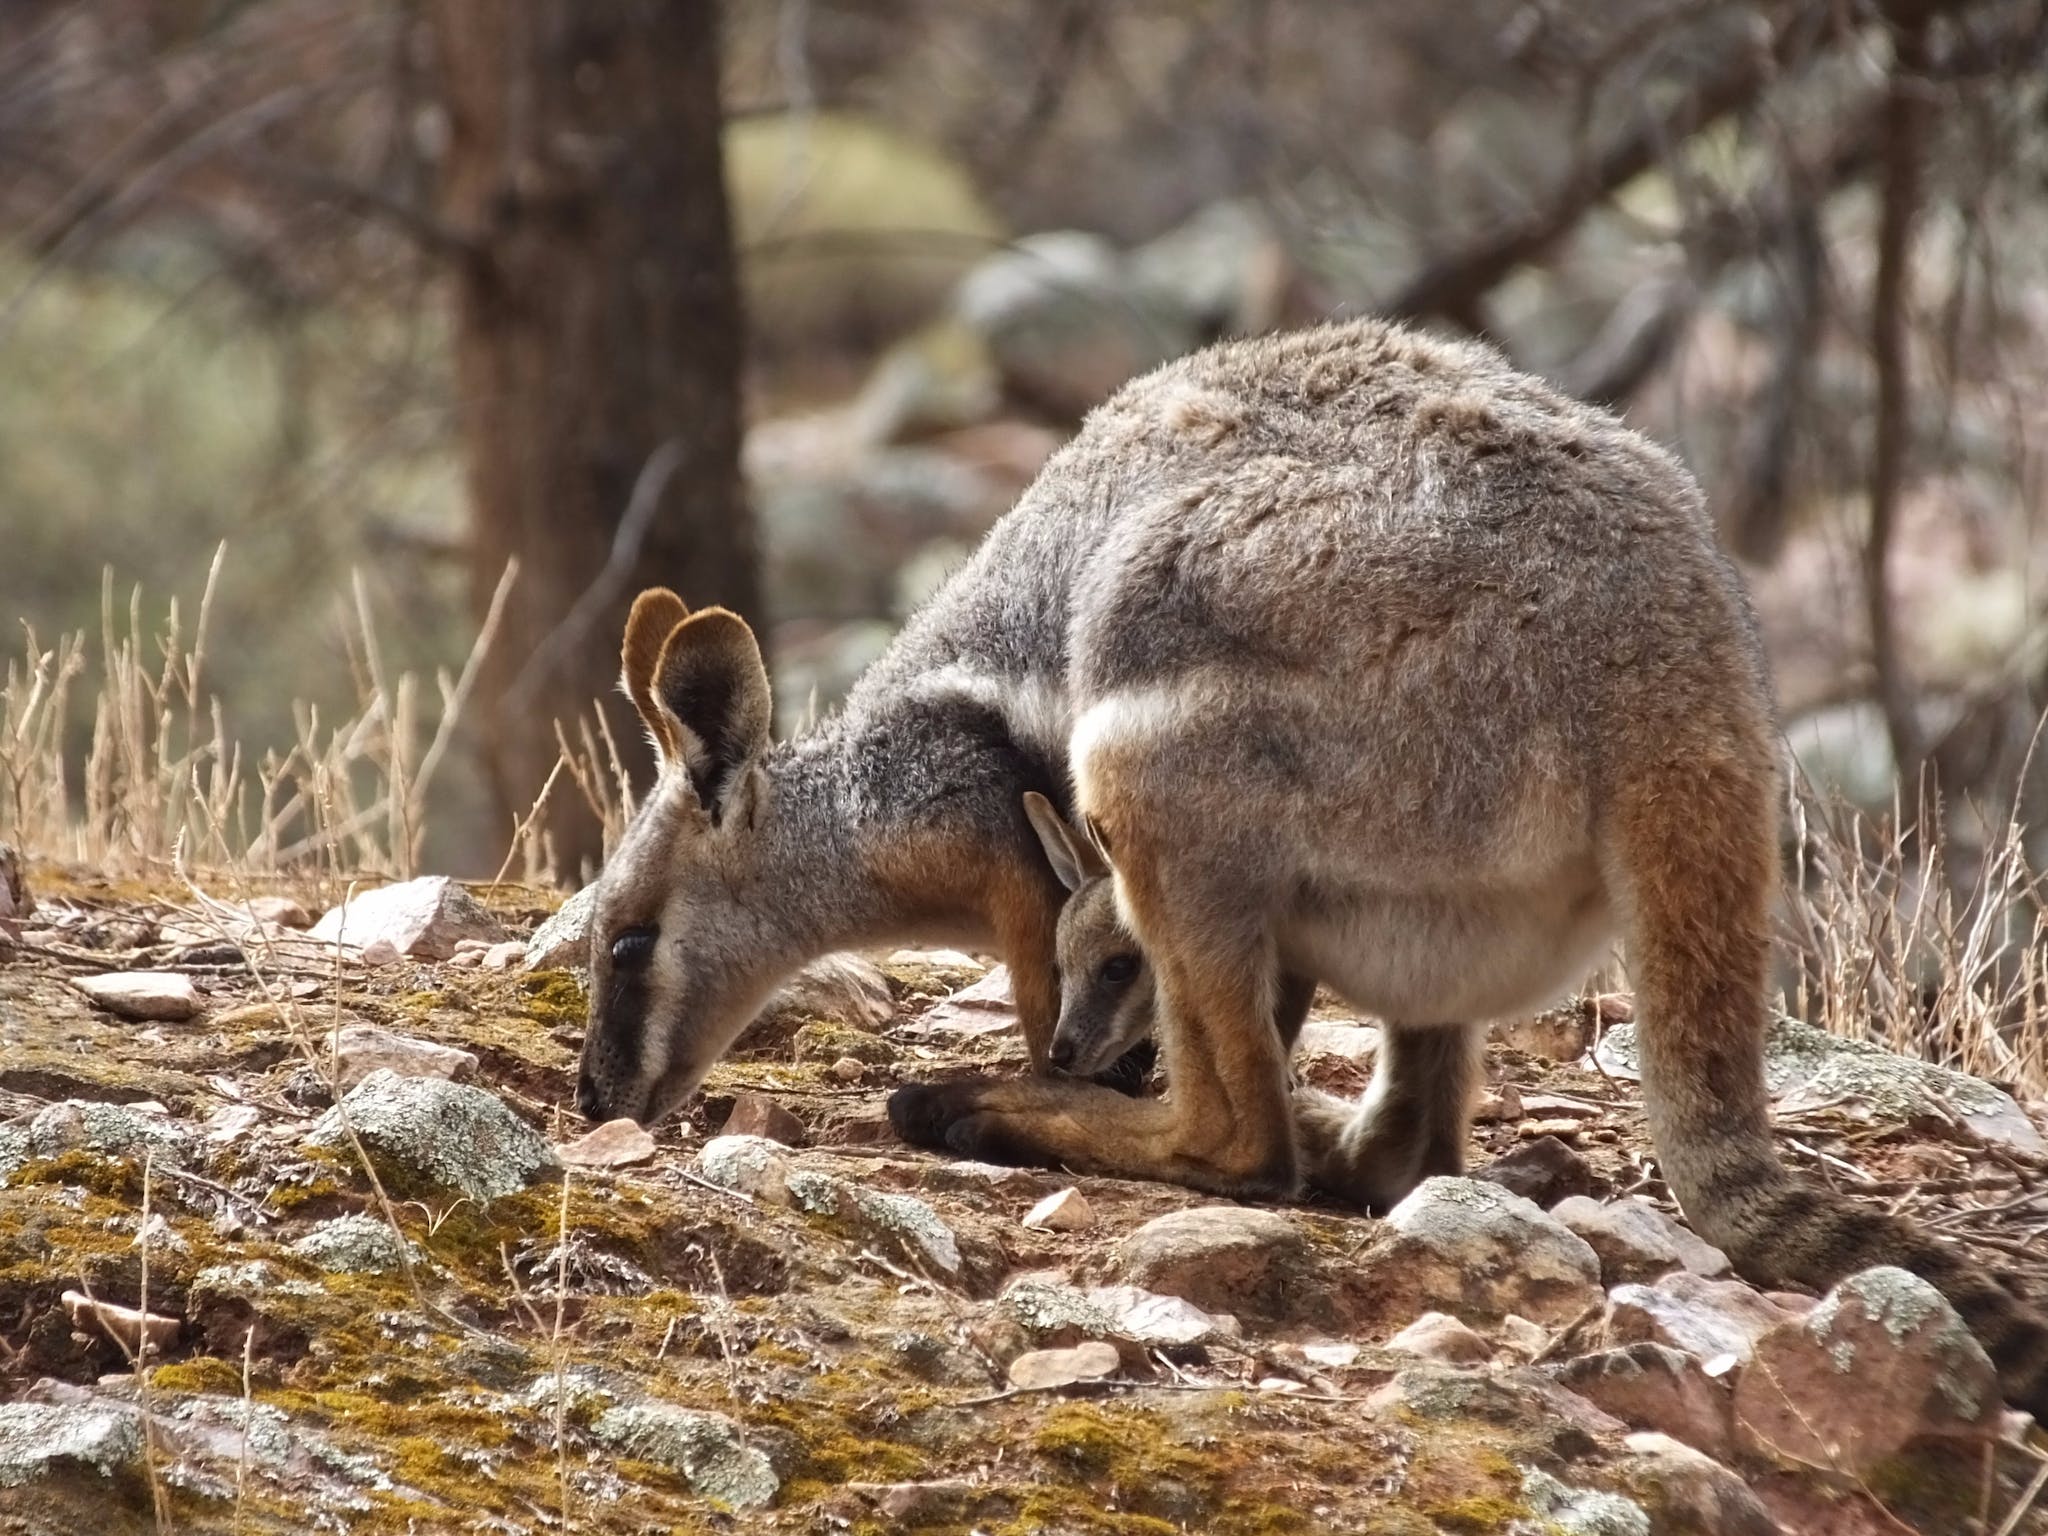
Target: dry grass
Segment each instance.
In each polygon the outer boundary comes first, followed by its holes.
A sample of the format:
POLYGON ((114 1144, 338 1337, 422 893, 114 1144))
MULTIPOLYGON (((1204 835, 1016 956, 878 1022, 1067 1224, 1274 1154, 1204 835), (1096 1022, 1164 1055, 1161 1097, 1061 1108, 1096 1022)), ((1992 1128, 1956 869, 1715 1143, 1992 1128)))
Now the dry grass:
POLYGON ((1936 831, 1924 835, 1901 813, 1876 826, 1842 805, 1822 802, 1803 786, 1791 806, 1796 879, 1788 890, 1783 953, 1793 969, 1785 1000, 1788 1011, 1836 1035, 1870 1039, 1890 1049, 2018 1087, 2020 1098, 2048 1098, 2048 921, 2040 902, 2042 875, 2031 866, 2024 829, 2015 818, 1992 824, 1975 848, 1959 849, 1937 815, 1919 819, 1936 831))
POLYGON ((294 706, 295 740, 253 755, 230 736, 219 700, 205 689, 208 621, 226 549, 217 552, 189 632, 176 599, 154 631, 146 621, 139 587, 118 607, 111 572, 104 577, 98 653, 79 632, 47 644, 26 627, 23 653, 8 661, 0 688, 0 832, 45 857, 105 869, 164 872, 181 842, 194 864, 252 874, 319 874, 333 881, 365 874, 407 877, 417 870, 427 796, 454 735, 517 570, 509 566, 461 675, 438 675, 439 713, 430 736, 421 727, 420 686, 411 674, 388 674, 361 580, 356 582, 356 627, 346 648, 357 704, 345 720, 327 721, 313 705, 294 706), (82 687, 93 696, 93 728, 82 760, 67 733, 74 693, 82 687))

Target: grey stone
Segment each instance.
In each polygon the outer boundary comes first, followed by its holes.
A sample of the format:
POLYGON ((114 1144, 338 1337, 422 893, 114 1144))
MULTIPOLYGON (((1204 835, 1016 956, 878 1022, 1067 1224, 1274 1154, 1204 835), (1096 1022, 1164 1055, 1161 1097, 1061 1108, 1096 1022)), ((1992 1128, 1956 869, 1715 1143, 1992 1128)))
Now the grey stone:
POLYGON ((1048 410, 1077 419, 1130 378, 1191 349, 1198 340, 1193 315, 1158 288, 1139 284, 1116 249, 1096 234, 1067 230, 1026 236, 970 273, 957 290, 956 309, 961 319, 984 338, 1006 386, 1048 410))
POLYGON ((781 1485, 765 1453, 747 1445, 739 1425, 725 1415, 655 1402, 609 1409, 593 1423, 591 1434, 601 1443, 630 1456, 662 1464, 681 1474, 694 1490, 734 1509, 758 1508, 772 1502, 781 1485))
POLYGON ((1583 1238, 1599 1256, 1604 1280, 1608 1285, 1654 1279, 1681 1267, 1709 1278, 1727 1273, 1730 1266, 1726 1254, 1708 1244, 1660 1210, 1635 1197, 1603 1203, 1575 1195, 1551 1207, 1551 1216, 1583 1238))
POLYGON ((561 1166, 547 1143, 497 1097, 480 1088, 429 1078, 403 1078, 381 1069, 367 1077, 316 1123, 307 1140, 316 1147, 347 1148, 344 1118, 372 1155, 410 1177, 484 1202, 513 1193, 561 1166))
POLYGON ((447 876, 430 876, 360 892, 348 902, 327 912, 311 931, 312 938, 365 951, 382 940, 401 956, 423 960, 445 960, 454 954, 457 944, 466 938, 497 942, 505 937, 503 927, 466 888, 447 876))
POLYGON ((526 969, 533 970, 586 966, 588 954, 588 927, 595 910, 596 888, 593 884, 574 894, 553 914, 538 927, 528 942, 524 963, 526 969))
MULTIPOLYGON (((1888 1052, 1868 1042, 1837 1037, 1781 1016, 1766 1034, 1766 1084, 1785 1110, 1836 1104, 1875 1123, 1902 1124, 1923 1117, 1958 1120, 1987 1139, 2030 1152, 2048 1152, 2048 1142, 2009 1094, 1968 1074, 1888 1052)), ((1630 1022, 1610 1028, 1596 1049, 1596 1057, 1609 1076, 1640 1080, 1638 1027, 1630 1022)))
POLYGON ((335 1042, 336 1085, 345 1092, 379 1069, 387 1069, 400 1077, 428 1077, 467 1082, 477 1074, 479 1058, 469 1051, 402 1034, 373 1025, 353 1024, 341 1028, 335 1042))
POLYGON ((724 1135, 709 1139, 696 1155, 696 1172, 710 1182, 771 1204, 788 1204, 786 1181, 792 1169, 785 1146, 758 1136, 724 1135))
MULTIPOLYGON (((148 1158, 182 1168, 197 1156, 198 1140, 190 1130, 167 1116, 125 1105, 88 1100, 68 1100, 47 1106, 27 1125, 27 1157, 50 1159, 74 1150, 86 1150, 105 1157, 130 1159, 139 1163, 148 1158)), ((7 1160, 6 1144, 0 1141, 0 1164, 7 1160)))
POLYGON ((59 1404, 18 1402, 0 1404, 0 1487, 15 1487, 52 1474, 65 1465, 83 1467, 108 1480, 139 1469, 143 1459, 142 1417, 133 1407, 111 1402, 59 1404))
POLYGON ((1639 1488, 1652 1521, 1652 1533, 1683 1533, 1687 1536, 1785 1536, 1780 1526, 1738 1475, 1706 1454, 1663 1433, 1648 1431, 1627 1435, 1631 1487, 1639 1488))
POLYGON ((1131 1284, 1154 1292, 1182 1298, 1205 1311, 1276 1320, 1295 1315, 1317 1287, 1308 1283, 1311 1251, 1301 1228, 1278 1212, 1227 1206, 1212 1206, 1172 1212, 1149 1221, 1125 1238, 1118 1250, 1119 1270, 1131 1284))
POLYGON ((892 1239, 948 1274, 958 1274, 963 1263, 955 1234, 928 1204, 912 1196, 873 1190, 817 1171, 799 1169, 789 1172, 784 1181, 791 1203, 801 1210, 853 1222, 892 1239))
POLYGON ((421 1258, 416 1248, 396 1234, 385 1220, 358 1212, 322 1222, 290 1246, 293 1253, 327 1271, 373 1273, 400 1270, 407 1259, 417 1262, 421 1258))
POLYGON ((133 971, 75 978, 73 984, 97 1005, 130 1020, 180 1022, 192 1019, 202 1011, 203 1001, 190 976, 181 972, 133 971))
POLYGON ((1537 1468, 1522 1468, 1522 1497, 1560 1536, 1653 1536, 1649 1516, 1635 1502, 1614 1493, 1570 1487, 1537 1468))
POLYGON ((1590 1246, 1531 1202, 1490 1183, 1468 1178, 1434 1177, 1426 1180, 1386 1217, 1387 1238, 1364 1258, 1364 1282, 1398 1304, 1400 1316, 1438 1309, 1465 1318, 1497 1320, 1512 1312, 1540 1323, 1564 1322, 1599 1300, 1599 1261, 1590 1246))

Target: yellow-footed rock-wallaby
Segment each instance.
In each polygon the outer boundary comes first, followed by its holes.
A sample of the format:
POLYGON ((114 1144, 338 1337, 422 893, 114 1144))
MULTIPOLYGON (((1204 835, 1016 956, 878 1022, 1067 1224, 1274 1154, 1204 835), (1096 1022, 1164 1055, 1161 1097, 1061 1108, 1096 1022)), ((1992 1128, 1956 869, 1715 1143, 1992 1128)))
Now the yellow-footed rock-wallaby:
POLYGON ((1056 928, 1064 894, 1023 806, 1035 791, 1107 852, 1115 906, 1148 962, 1168 1095, 1136 1099, 1077 1078, 985 1076, 898 1088, 888 1108, 900 1135, 968 1156, 1162 1179, 1227 1194, 1288 1197, 1308 1184, 1380 1206, 1460 1152, 1479 1023, 1542 1005, 1578 981, 1618 927, 1637 989, 1645 1102, 1661 1170, 1696 1230, 1760 1285, 1821 1287, 1872 1264, 1902 1264, 1940 1287, 1990 1350, 2013 1401, 2048 1416, 2048 1322, 1996 1279, 1912 1226, 1791 1177, 1771 1144, 1761 1060, 1780 792, 1778 742, 1762 651, 1740 578, 1721 553, 1695 483, 1671 456, 1604 414, 1513 370, 1491 351, 1361 321, 1211 347, 1134 381, 1098 410, 826 722, 794 741, 771 743, 768 682, 754 638, 739 618, 652 590, 636 601, 624 640, 624 683, 660 749, 664 772, 602 873, 593 923, 592 1010, 577 1099, 586 1115, 656 1120, 684 1102, 782 979, 831 949, 922 939, 991 945, 1007 956, 1033 1065, 1044 1073, 1058 1013, 1056 928), (1289 1090, 1290 992, 1313 980, 1390 1022, 1372 1090, 1355 1106, 1289 1090))

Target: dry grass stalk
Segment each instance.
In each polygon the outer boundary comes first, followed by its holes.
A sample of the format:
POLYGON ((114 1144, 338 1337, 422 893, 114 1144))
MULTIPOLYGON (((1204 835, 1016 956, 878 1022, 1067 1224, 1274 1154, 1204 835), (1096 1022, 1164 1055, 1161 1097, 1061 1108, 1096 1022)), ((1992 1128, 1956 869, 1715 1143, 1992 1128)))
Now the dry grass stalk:
POLYGON ((252 757, 228 735, 219 701, 205 689, 208 626, 227 549, 217 549, 189 638, 175 600, 153 633, 145 620, 139 587, 118 610, 110 571, 103 580, 99 655, 92 658, 84 635, 64 635, 48 646, 26 629, 24 653, 0 675, 0 822, 17 842, 42 855, 105 869, 163 868, 180 841, 194 864, 255 874, 315 871, 329 876, 416 873, 426 818, 426 799, 464 712, 518 571, 509 564, 460 676, 438 675, 439 718, 422 749, 417 683, 410 674, 388 674, 365 587, 355 582, 355 631, 346 643, 358 701, 350 716, 330 725, 314 705, 294 705, 294 739, 287 748, 252 757), (81 763, 67 737, 74 689, 93 687, 93 728, 81 763))
POLYGON ((2016 1086, 2022 1098, 2048 1098, 2048 980, 2041 959, 2048 951, 2048 918, 2039 901, 2041 875, 2032 868, 2022 827, 2013 819, 1991 828, 1981 853, 1961 856, 1944 832, 1915 834, 1897 814, 1888 827, 1874 827, 1853 811, 1822 802, 1804 786, 1791 807, 1796 879, 1787 889, 1786 952, 1795 967, 1786 1000, 1790 1012, 1836 1035, 1873 1040, 1889 1049, 2016 1086))

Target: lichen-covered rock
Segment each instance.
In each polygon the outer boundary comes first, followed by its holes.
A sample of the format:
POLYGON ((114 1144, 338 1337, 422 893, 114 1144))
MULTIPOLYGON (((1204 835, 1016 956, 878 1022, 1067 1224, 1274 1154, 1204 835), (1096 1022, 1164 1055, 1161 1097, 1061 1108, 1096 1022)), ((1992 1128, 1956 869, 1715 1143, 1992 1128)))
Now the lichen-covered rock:
POLYGON ((1317 1304, 1326 1289, 1315 1283, 1311 1249, 1298 1224, 1278 1212, 1227 1206, 1210 1206, 1172 1212, 1149 1221, 1125 1238, 1118 1249, 1118 1268, 1126 1281, 1151 1292, 1180 1297, 1205 1311, 1277 1321, 1297 1317, 1317 1304))
POLYGON ((350 901, 327 912, 311 931, 311 938, 363 951, 382 941, 400 956, 420 960, 445 960, 454 954, 458 942, 469 938, 496 943, 506 937, 501 924, 465 887, 447 876, 430 876, 358 892, 350 901))
POLYGON ((1648 1431, 1629 1434, 1625 1442, 1631 1457, 1626 1465, 1631 1486, 1638 1490, 1656 1536, 1785 1536, 1781 1527, 1738 1475, 1708 1455, 1663 1433, 1648 1431))
POLYGON ((291 1252, 325 1270, 339 1272, 378 1273, 402 1269, 407 1259, 417 1263, 420 1257, 416 1249, 392 1230, 388 1222, 369 1214, 353 1213, 322 1222, 291 1245, 291 1252))
POLYGON ((16 1487, 50 1475, 67 1466, 87 1470, 109 1480, 141 1469, 144 1451, 141 1414, 133 1408, 116 1402, 101 1402, 63 1404, 21 1402, 0 1404, 0 1487, 16 1487))
POLYGON ((1665 1344, 1642 1342, 1576 1357, 1549 1368, 1549 1373, 1563 1385, 1634 1428, 1659 1431, 1712 1457, 1726 1456, 1730 1443, 1729 1395, 1725 1383, 1708 1378, 1697 1359, 1665 1344))
POLYGON ((696 1172, 710 1182, 773 1205, 788 1204, 789 1198, 786 1182, 792 1168, 783 1145, 758 1136, 722 1135, 708 1140, 696 1155, 696 1172))
POLYGON ((205 1005, 190 976, 181 972, 137 971, 78 977, 72 984, 101 1007, 124 1018, 142 1021, 182 1022, 197 1016, 205 1005))
POLYGON ((811 1214, 829 1216, 861 1226, 895 1241, 911 1254, 933 1264, 948 1274, 959 1274, 963 1262, 955 1234, 927 1203, 912 1196, 876 1191, 815 1171, 798 1169, 787 1174, 784 1182, 792 1205, 811 1214))
POLYGON ((1496 1321, 1511 1312, 1544 1324, 1566 1321, 1599 1300, 1599 1262, 1591 1247, 1532 1203, 1491 1183, 1465 1178, 1435 1177, 1426 1180, 1387 1215, 1387 1237, 1366 1254, 1359 1283, 1378 1294, 1396 1317, 1435 1309, 1470 1319, 1496 1321))
POLYGON ((1948 1302, 1924 1279, 1892 1266, 1863 1271, 1839 1283, 1805 1319, 1788 1321, 1761 1337, 1736 1382, 1734 1405, 1737 1432, 1746 1448, 1777 1460, 1861 1474, 1923 1434, 1971 1434, 1997 1418, 2001 1402, 1994 1369, 1984 1351, 1948 1302))
POLYGON ((595 910, 596 886, 590 885, 573 895, 553 914, 538 927, 528 942, 524 962, 527 970, 538 970, 585 966, 588 960, 588 929, 595 910))
POLYGON ((1758 1339, 1788 1321, 1790 1314, 1740 1281, 1713 1281, 1679 1270, 1659 1279, 1654 1285, 1626 1284, 1612 1288, 1600 1332, 1608 1344, 1619 1345, 1648 1341, 1666 1344, 1702 1361, 1712 1374, 1720 1374, 1731 1364, 1749 1360, 1758 1339))
POLYGON ((1728 1256, 1658 1209, 1635 1196, 1606 1203, 1575 1195, 1551 1207, 1551 1216, 1584 1239, 1600 1258, 1603 1279, 1608 1285, 1651 1280, 1681 1267, 1708 1278, 1728 1273, 1728 1256))
POLYGON ((772 1502, 781 1485, 765 1453, 748 1445, 738 1424, 724 1415, 658 1403, 644 1403, 606 1410, 592 1425, 591 1433, 599 1442, 626 1455, 664 1465, 681 1474, 697 1492, 735 1509, 757 1508, 772 1502))
MULTIPOLYGON (((1846 1106, 1864 1118, 1882 1124, 1904 1124, 1920 1118, 1957 1119, 1987 1139, 2030 1152, 2048 1152, 2048 1142, 2011 1096, 1980 1078, 1889 1052, 1867 1042, 1833 1036, 1791 1019, 1780 1016, 1767 1033, 1765 1071, 1770 1092, 1786 1107, 1846 1106)), ((1597 1059, 1610 1076, 1640 1079, 1639 1050, 1635 1024, 1611 1028, 1595 1050, 1597 1059)))
POLYGON ((334 1056, 337 1085, 344 1093, 381 1068, 402 1077, 434 1077, 463 1083, 475 1077, 480 1059, 470 1051, 394 1032, 375 1025, 355 1024, 344 1026, 336 1035, 334 1056))
POLYGON ((310 1144, 338 1150, 349 1146, 343 1117, 383 1171, 405 1186, 426 1184, 484 1202, 512 1194, 560 1166, 548 1144, 496 1096, 480 1088, 432 1078, 403 1078, 381 1069, 367 1077, 316 1123, 308 1138, 310 1144))
POLYGON ((193 1132, 167 1115, 127 1105, 86 1100, 69 1100, 47 1106, 25 1127, 0 1127, 0 1177, 31 1159, 51 1159, 73 1151, 88 1151, 100 1156, 184 1167, 196 1157, 199 1143, 193 1132))
POLYGON ((1523 1468, 1522 1496, 1529 1506, 1548 1523, 1546 1528, 1568 1536, 1653 1536, 1649 1517, 1639 1505, 1620 1495, 1602 1491, 1574 1488, 1535 1468, 1523 1468))

